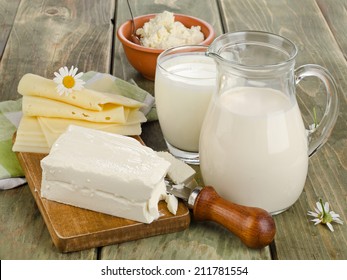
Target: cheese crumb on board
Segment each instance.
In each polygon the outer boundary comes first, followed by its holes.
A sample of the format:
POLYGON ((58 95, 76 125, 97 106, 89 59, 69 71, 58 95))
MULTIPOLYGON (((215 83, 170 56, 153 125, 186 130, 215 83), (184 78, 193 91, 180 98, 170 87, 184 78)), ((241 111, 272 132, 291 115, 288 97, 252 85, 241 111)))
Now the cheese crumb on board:
POLYGON ((167 194, 165 198, 165 203, 166 201, 168 209, 172 214, 176 215, 178 207, 178 202, 177 198, 173 195, 171 194, 167 194))
POLYGON ((168 161, 160 157, 151 149, 141 144, 133 138, 82 127, 71 125, 58 139, 53 145, 49 154, 41 161, 42 175, 41 196, 48 199, 83 208, 145 223, 150 223, 159 218, 158 201, 167 198, 164 179, 171 165, 168 161))

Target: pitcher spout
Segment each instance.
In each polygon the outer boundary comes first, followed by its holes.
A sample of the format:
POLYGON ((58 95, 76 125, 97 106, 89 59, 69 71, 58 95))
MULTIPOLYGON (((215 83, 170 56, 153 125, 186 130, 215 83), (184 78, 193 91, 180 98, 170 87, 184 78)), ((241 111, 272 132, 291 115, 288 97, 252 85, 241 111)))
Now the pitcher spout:
POLYGON ((205 55, 212 58, 216 60, 221 60, 222 58, 219 54, 215 52, 210 50, 210 48, 208 48, 205 53, 205 55))

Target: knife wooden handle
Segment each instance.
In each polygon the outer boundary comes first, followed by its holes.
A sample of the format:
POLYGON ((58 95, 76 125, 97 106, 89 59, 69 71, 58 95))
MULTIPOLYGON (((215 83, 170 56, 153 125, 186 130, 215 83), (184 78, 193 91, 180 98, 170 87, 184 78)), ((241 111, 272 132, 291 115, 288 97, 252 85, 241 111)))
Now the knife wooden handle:
POLYGON ((276 230, 274 221, 271 215, 266 211, 260 208, 242 206, 242 205, 235 204, 224 199, 219 196, 213 187, 203 187, 197 197, 193 209, 194 219, 198 221, 208 220, 218 223, 226 228, 241 239, 244 244, 251 248, 261 248, 270 244, 274 238, 276 230))

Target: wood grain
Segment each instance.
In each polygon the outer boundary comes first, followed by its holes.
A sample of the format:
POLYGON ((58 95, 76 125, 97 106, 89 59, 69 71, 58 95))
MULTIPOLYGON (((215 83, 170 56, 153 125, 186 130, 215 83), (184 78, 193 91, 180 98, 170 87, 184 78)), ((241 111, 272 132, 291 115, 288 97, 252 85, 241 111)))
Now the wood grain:
POLYGON ((2 191, 0 203, 0 230, 1 234, 0 243, 0 258, 3 260, 41 260, 52 259, 56 260, 83 259, 88 260, 97 258, 97 250, 95 249, 64 254, 60 253, 53 243, 46 226, 43 222, 40 212, 28 186, 28 185, 11 190, 2 191))
MULTIPOLYGON (((307 215, 307 210, 313 210, 315 203, 320 197, 330 202, 334 211, 340 214, 343 220, 347 221, 347 209, 346 205, 347 197, 346 185, 347 179, 347 114, 346 94, 347 82, 347 69, 345 60, 318 6, 314 0, 310 1, 292 0, 270 0, 266 1, 248 0, 243 1, 231 0, 221 0, 222 17, 227 31, 243 30, 247 29, 267 31, 279 34, 288 38, 296 44, 299 51, 296 61, 298 66, 307 63, 319 64, 327 68, 335 78, 338 86, 340 103, 340 113, 335 127, 332 134, 327 143, 310 160, 309 171, 304 191, 295 205, 286 212, 275 217, 277 231, 275 241, 278 259, 347 259, 347 227, 339 225, 335 226, 335 233, 330 233, 327 228, 320 225, 315 227, 307 215)), ((315 81, 310 81, 301 86, 298 90, 298 100, 306 122, 312 121, 312 104, 320 105, 321 100, 324 96, 321 85, 315 81)), ((335 1, 327 1, 331 7, 335 1)))
POLYGON ((1 29, 0 36, 0 61, 11 30, 13 25, 14 19, 16 15, 17 9, 20 3, 20 0, 9 1, 1 0, 0 3, 0 31, 1 29))
POLYGON ((87 0, 69 1, 63 1, 47 0, 43 1, 33 0, 22 0, 17 12, 13 28, 6 45, 0 66, 0 100, 17 99, 19 96, 16 91, 19 80, 25 73, 34 73, 49 78, 54 77, 53 73, 63 66, 77 66, 81 71, 86 72, 92 70, 110 73, 110 67, 113 31, 113 25, 111 21, 114 15, 115 3, 111 0, 101 0, 91 1, 87 0))
POLYGON ((270 258, 268 247, 258 250, 252 250, 247 247, 237 238, 224 228, 214 223, 206 222, 200 223, 193 220, 189 228, 182 232, 167 234, 131 242, 124 243, 116 245, 103 247, 101 253, 101 258, 115 260, 119 259, 132 260, 215 260, 265 260, 270 258))
POLYGON ((347 39, 346 35, 347 17, 347 0, 334 0, 336 1, 328 0, 330 1, 322 0, 316 0, 317 3, 334 37, 346 59, 347 59, 347 39))

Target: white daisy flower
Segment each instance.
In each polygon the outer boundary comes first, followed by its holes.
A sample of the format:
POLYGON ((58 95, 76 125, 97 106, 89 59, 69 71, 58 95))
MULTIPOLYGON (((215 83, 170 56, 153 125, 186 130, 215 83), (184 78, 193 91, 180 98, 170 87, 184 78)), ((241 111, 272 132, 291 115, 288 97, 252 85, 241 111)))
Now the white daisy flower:
POLYGON ((311 221, 315 223, 314 225, 316 225, 320 223, 325 224, 327 225, 329 229, 333 232, 334 230, 332 225, 330 224, 333 222, 340 223, 338 224, 343 224, 343 222, 340 218, 339 214, 337 214, 333 211, 329 211, 329 204, 327 201, 323 206, 323 202, 321 198, 316 204, 315 211, 316 212, 310 211, 308 211, 308 215, 314 217, 311 221))
POLYGON ((70 70, 65 66, 59 69, 59 73, 55 72, 54 71, 55 78, 52 80, 59 85, 56 88, 59 95, 61 95, 65 94, 66 96, 70 94, 74 90, 79 90, 83 89, 84 81, 79 78, 83 75, 83 72, 76 74, 79 68, 72 66, 70 70))

